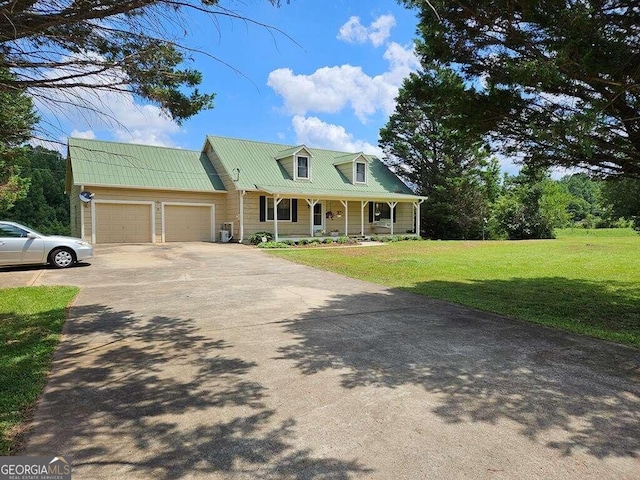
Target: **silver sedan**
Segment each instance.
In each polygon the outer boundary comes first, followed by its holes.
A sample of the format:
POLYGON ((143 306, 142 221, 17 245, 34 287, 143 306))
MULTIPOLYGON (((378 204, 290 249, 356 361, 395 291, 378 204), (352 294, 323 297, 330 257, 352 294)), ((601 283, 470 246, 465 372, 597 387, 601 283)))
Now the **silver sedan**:
POLYGON ((49 264, 56 268, 66 268, 78 262, 91 258, 93 254, 93 247, 88 243, 78 238, 59 236, 47 236, 23 225, 14 222, 0 221, 0 266, 35 264, 49 264))

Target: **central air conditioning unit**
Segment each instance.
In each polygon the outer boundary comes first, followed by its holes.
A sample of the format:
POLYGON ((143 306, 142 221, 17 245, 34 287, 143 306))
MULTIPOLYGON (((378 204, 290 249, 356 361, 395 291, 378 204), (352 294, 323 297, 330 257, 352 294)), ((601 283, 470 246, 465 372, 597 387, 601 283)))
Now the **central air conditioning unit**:
POLYGON ((222 224, 222 228, 219 232, 219 242, 224 243, 228 243, 233 237, 233 222, 226 222, 222 224))

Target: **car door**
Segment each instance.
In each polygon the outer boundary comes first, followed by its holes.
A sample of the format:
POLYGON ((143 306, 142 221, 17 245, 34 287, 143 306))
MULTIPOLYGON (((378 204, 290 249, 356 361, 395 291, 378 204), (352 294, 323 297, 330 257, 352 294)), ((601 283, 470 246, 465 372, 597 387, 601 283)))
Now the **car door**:
POLYGON ((14 225, 6 224, 0 224, 0 265, 9 265, 39 263, 44 263, 44 240, 36 236, 36 238, 29 238, 29 232, 14 225))

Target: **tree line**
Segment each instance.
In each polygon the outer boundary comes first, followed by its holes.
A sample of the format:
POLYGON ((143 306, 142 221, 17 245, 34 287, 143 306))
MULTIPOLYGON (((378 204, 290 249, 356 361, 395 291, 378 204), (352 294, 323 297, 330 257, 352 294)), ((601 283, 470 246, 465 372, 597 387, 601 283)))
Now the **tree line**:
POLYGON ((416 10, 418 18, 416 49, 422 67, 405 80, 398 95, 396 109, 380 132, 380 143, 388 164, 420 194, 428 197, 422 208, 424 232, 432 238, 549 238, 554 228, 574 224, 589 226, 613 226, 633 223, 640 228, 640 45, 637 27, 640 23, 640 8, 636 2, 617 0, 579 2, 567 0, 533 2, 469 0, 400 0, 408 7, 416 10), (500 176, 498 156, 519 162, 523 167, 517 176, 500 176), (548 175, 553 167, 585 173, 554 181, 548 175))

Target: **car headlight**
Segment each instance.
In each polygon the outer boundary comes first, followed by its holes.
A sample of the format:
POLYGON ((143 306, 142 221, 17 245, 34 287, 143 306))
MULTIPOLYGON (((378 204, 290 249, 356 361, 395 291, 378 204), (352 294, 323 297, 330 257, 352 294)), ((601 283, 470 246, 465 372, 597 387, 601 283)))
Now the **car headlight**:
POLYGON ((77 245, 84 246, 88 246, 91 245, 87 242, 83 241, 77 241, 75 242, 77 245))

